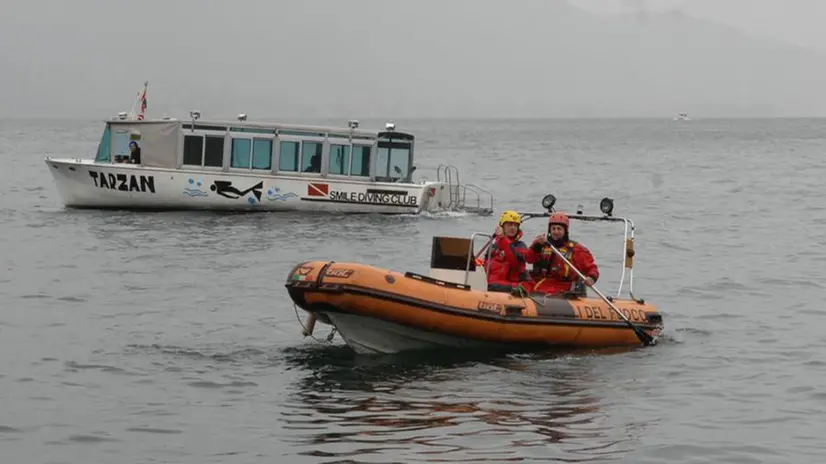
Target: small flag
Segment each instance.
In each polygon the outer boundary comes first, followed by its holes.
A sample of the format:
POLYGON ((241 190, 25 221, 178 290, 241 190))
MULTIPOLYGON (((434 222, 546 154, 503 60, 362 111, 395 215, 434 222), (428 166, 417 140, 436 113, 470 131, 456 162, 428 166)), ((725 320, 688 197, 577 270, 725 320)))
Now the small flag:
POLYGON ((138 120, 144 120, 144 114, 147 108, 147 99, 146 95, 147 93, 148 81, 145 81, 144 88, 140 97, 141 106, 140 108, 140 112, 137 117, 138 120))

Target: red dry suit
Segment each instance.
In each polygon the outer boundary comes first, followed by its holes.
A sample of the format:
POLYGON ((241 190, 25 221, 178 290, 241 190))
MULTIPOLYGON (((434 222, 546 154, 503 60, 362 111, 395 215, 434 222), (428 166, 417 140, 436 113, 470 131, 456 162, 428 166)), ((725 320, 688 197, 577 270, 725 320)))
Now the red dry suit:
POLYGON ((487 252, 486 259, 482 264, 486 266, 488 287, 488 291, 504 291, 509 292, 521 282, 530 283, 530 276, 527 271, 527 257, 529 250, 526 245, 521 239, 523 233, 520 229, 515 237, 511 238, 504 235, 496 237, 487 252))
MULTIPOLYGON (((534 242, 529 249, 527 255, 527 262, 533 264, 531 275, 533 280, 531 288, 532 293, 557 294, 562 294, 571 290, 572 284, 581 278, 570 267, 555 254, 549 245, 534 242)), ((558 250, 584 275, 591 278, 596 282, 599 277, 599 271, 592 254, 586 247, 572 240, 567 240, 558 250)))

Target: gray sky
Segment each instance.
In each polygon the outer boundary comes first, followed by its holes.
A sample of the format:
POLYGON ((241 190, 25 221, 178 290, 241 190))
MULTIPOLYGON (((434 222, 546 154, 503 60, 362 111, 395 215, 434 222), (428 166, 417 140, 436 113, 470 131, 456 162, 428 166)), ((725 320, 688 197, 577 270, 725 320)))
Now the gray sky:
POLYGON ((608 15, 639 10, 650 11, 679 10, 686 14, 731 25, 753 35, 772 38, 799 45, 826 51, 826 28, 822 27, 826 19, 826 1, 822 0, 571 0, 570 3, 596 13, 608 15))
POLYGON ((406 2, 382 0, 140 0, 0 0, 0 117, 63 117, 104 118, 128 109, 144 80, 149 80, 149 115, 185 116, 190 108, 199 108, 205 118, 248 113, 251 118, 492 117, 670 117, 684 111, 695 117, 732 116, 826 116, 826 30, 819 23, 826 18, 826 0, 783 0, 419 0, 406 2), (676 6, 683 15, 667 12, 676 6))

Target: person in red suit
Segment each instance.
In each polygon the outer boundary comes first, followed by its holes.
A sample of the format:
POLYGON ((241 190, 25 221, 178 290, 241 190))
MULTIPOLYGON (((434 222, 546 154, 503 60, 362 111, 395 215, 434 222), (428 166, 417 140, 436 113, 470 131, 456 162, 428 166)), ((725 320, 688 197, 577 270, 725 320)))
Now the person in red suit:
MULTIPOLYGON (((516 211, 506 211, 500 216, 500 220, 495 232, 494 240, 486 254, 488 291, 511 292, 521 283, 529 283, 531 278, 528 272, 526 259, 529 250, 522 240, 523 233, 521 229, 521 217, 516 211)), ((484 260, 479 263, 485 265, 484 260)))
POLYGON ((533 265, 531 276, 533 281, 531 292, 552 295, 564 294, 574 289, 574 283, 581 278, 567 264, 556 255, 550 247, 549 243, 555 247, 586 277, 585 284, 592 287, 599 277, 599 271, 592 254, 588 248, 569 238, 569 231, 570 221, 568 215, 562 212, 555 212, 550 217, 548 223, 548 233, 537 236, 529 248, 527 255, 527 262, 533 265))

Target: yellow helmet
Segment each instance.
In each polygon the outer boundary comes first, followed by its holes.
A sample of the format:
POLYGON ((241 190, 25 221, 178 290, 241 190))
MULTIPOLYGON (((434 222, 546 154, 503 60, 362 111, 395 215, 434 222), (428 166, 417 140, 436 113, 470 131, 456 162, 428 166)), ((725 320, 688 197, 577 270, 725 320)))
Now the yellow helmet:
POLYGON ((499 224, 500 226, 507 222, 511 222, 515 223, 520 226, 521 222, 521 218, 518 213, 514 211, 509 210, 503 212, 500 217, 499 224))

